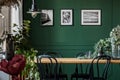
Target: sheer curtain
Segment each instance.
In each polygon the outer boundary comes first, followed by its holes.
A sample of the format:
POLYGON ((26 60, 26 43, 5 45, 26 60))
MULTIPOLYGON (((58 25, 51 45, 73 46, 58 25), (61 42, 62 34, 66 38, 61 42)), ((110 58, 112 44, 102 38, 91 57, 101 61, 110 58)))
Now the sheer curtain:
MULTIPOLYGON (((2 11, 1 11, 5 17, 5 19, 4 24, 5 22, 4 28, 7 28, 4 30, 8 32, 6 33, 10 33, 14 35, 19 32, 13 32, 13 30, 17 31, 19 29, 17 28, 21 26, 23 21, 22 20, 22 2, 23 1, 19 2, 19 5, 11 6, 10 8, 5 6, 6 7, 2 7, 2 11), (14 24, 18 25, 14 27, 13 26, 14 24)), ((10 76, 8 76, 10 75, 5 73, 1 71, 0 71, 0 80, 11 80, 10 76)), ((0 47, 2 47, 4 52, 5 50, 6 52, 6 41, 5 39, 2 43, 2 46, 0 43, 0 47)))
POLYGON ((22 10, 22 2, 23 1, 19 2, 19 5, 11 6, 11 33, 14 35, 18 33, 18 28, 22 28, 21 27, 23 21, 22 10), (14 28, 14 23, 16 26, 14 28), (14 32, 15 29, 16 32, 14 32))
MULTIPOLYGON (((19 1, 19 5, 11 6, 10 13, 10 25, 11 25, 10 29, 9 29, 11 34, 14 36, 14 35, 19 33, 19 31, 17 31, 23 27, 21 27, 22 25, 23 20, 22 9, 22 1, 23 0, 19 1), (16 32, 14 32, 15 29, 16 32), (15 25, 17 26, 14 26, 15 25)), ((10 78, 10 80, 11 80, 11 79, 10 78)))

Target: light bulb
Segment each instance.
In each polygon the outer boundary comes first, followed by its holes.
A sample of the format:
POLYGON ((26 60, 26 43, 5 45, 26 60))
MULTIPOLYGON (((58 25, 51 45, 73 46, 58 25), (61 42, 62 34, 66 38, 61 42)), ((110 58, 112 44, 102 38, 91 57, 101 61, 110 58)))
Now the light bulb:
POLYGON ((29 11, 26 13, 30 13, 33 18, 34 18, 39 14, 41 13, 37 11, 29 11))

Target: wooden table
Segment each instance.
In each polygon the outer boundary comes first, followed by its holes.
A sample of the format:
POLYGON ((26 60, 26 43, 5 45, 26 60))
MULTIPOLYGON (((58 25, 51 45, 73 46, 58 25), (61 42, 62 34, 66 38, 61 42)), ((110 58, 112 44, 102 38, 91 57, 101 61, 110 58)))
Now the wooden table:
MULTIPOLYGON (((88 63, 91 63, 92 61, 92 59, 85 59, 71 58, 56 58, 58 63, 70 64, 79 63, 77 64, 83 63, 81 64, 86 63, 84 64, 88 63)), ((42 63, 50 63, 49 59, 45 58, 43 58, 42 61, 42 63)), ((119 64, 120 62, 120 60, 111 60, 111 63, 119 64)), ((105 63, 107 61, 105 60, 100 60, 99 63, 105 63)), ((55 62, 52 58, 53 62, 54 64, 55 62)), ((37 63, 37 60, 34 61, 37 63)), ((96 62, 96 61, 95 60, 95 62, 96 62)))

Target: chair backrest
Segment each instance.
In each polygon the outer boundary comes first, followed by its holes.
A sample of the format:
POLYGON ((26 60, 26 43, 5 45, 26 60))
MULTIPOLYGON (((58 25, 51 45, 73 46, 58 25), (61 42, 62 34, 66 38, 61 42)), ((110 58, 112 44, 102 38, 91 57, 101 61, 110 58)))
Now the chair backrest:
POLYGON ((57 74, 57 69, 58 63, 55 57, 48 55, 39 55, 37 58, 37 62, 39 65, 38 66, 40 74, 40 76, 41 80, 42 80, 46 78, 50 78, 51 76, 53 76, 51 77, 55 79, 46 79, 47 80, 56 80, 57 76, 56 78, 57 74), (51 63, 47 63, 43 64, 42 61, 43 58, 45 58, 49 60, 50 62, 51 63), (53 59, 55 62, 56 63, 53 63, 53 59), (47 76, 48 77, 46 77, 46 76, 47 76))
MULTIPOLYGON (((63 58, 63 55, 62 54, 57 52, 50 51, 44 54, 48 55, 59 58, 63 58)), ((61 63, 59 64, 58 65, 58 74, 62 74, 63 72, 63 67, 61 63)))
POLYGON ((102 56, 98 56, 93 59, 91 63, 89 72, 90 76, 91 79, 89 80, 94 80, 94 78, 100 79, 101 78, 105 80, 107 80, 108 73, 110 64, 111 57, 107 55, 100 55, 102 56), (101 61, 102 59, 106 60, 106 63, 100 64, 99 63, 100 59, 101 61), (96 75, 95 76, 95 74, 96 74, 96 75))
MULTIPOLYGON (((76 64, 75 71, 75 73, 79 73, 83 74, 84 72, 86 75, 89 67, 89 64, 85 65, 87 66, 84 65, 84 66, 81 64, 76 64), (85 68, 85 73, 83 69, 85 68), (79 65, 79 69, 78 67, 79 65)), ((75 57, 76 58, 81 58, 79 59, 84 58, 86 57, 87 54, 88 56, 88 52, 80 52, 76 54, 75 57)))

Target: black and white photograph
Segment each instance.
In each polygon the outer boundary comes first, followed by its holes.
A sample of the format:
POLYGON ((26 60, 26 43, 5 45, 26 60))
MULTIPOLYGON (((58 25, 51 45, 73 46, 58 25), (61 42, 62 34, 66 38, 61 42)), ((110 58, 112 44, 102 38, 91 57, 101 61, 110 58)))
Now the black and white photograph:
POLYGON ((41 10, 41 22, 42 26, 52 26, 53 24, 53 10, 49 10, 45 9, 47 10, 41 10))
POLYGON ((81 25, 101 25, 101 10, 81 10, 81 25))
POLYGON ((73 14, 72 9, 62 9, 61 12, 61 25, 72 25, 73 23, 73 19, 72 21, 73 15, 72 17, 73 14))

